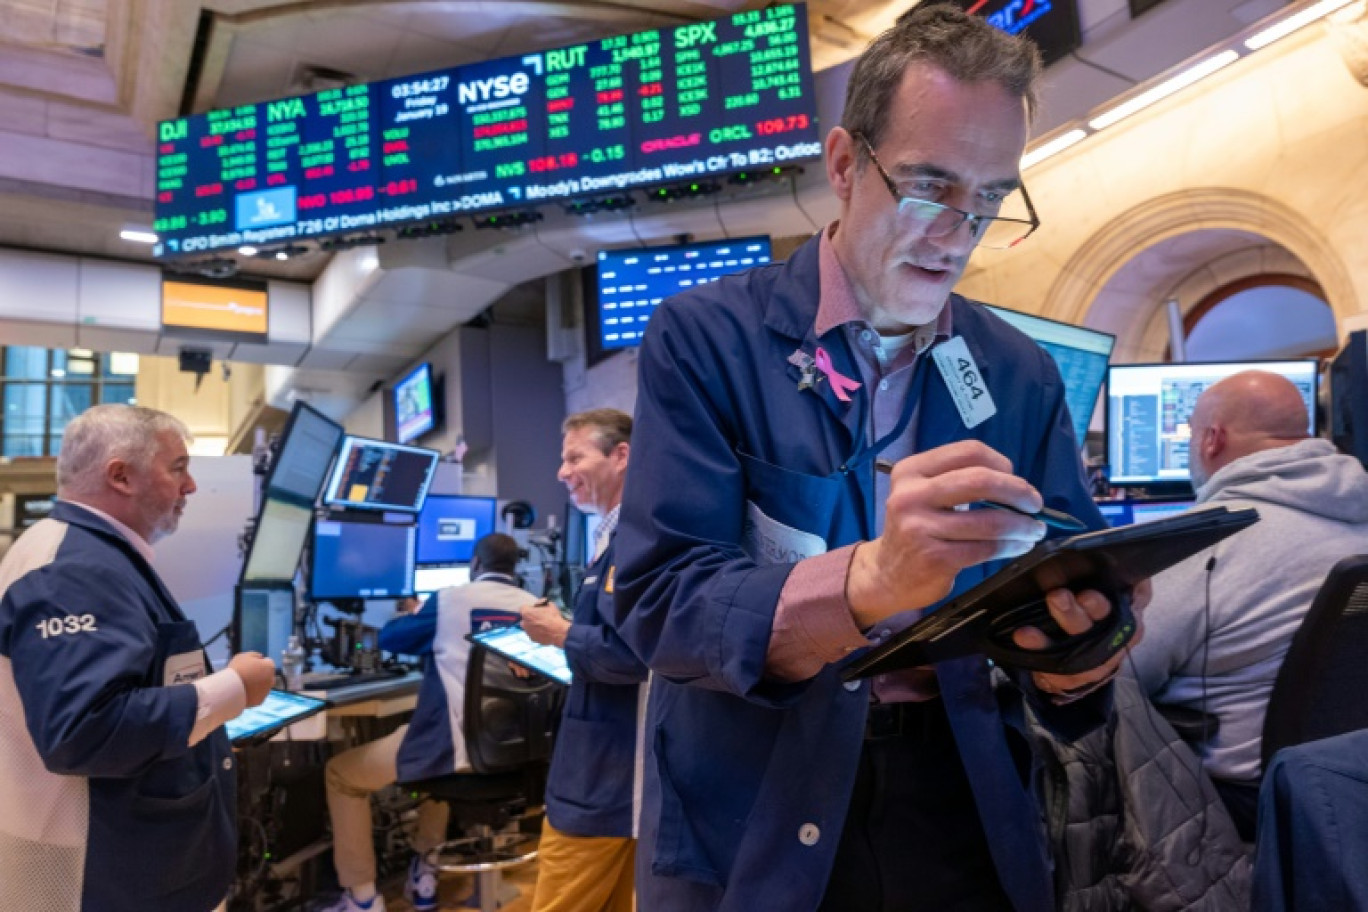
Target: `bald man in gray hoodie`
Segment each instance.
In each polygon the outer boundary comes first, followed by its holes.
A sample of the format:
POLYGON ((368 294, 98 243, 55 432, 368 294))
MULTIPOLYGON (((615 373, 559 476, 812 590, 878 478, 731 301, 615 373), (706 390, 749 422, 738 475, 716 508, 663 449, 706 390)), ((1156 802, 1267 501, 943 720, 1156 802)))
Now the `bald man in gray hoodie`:
POLYGON ((1306 409, 1300 391, 1283 376, 1248 370, 1213 385, 1200 396, 1191 417, 1190 469, 1199 504, 1258 508, 1261 522, 1153 578, 1154 596, 1145 614, 1145 638, 1131 653, 1133 671, 1155 703, 1208 711, 1220 721, 1217 728, 1199 747, 1203 762, 1246 839, 1252 839, 1258 785, 1261 778, 1261 734, 1272 687, 1292 639, 1321 583, 1338 559, 1368 551, 1368 474, 1354 458, 1338 453, 1328 440, 1308 438, 1306 409))

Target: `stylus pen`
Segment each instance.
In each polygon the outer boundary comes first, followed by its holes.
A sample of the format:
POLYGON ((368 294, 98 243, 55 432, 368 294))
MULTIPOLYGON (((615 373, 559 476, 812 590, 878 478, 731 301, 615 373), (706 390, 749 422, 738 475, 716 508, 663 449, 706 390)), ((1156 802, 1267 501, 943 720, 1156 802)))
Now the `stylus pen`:
MULTIPOLYGON (((966 504, 967 508, 990 508, 1018 514, 1041 522, 1054 529, 1069 532, 1085 532, 1088 527, 1078 519, 1066 513, 1048 508, 1043 508, 1038 512, 1032 513, 1004 503, 986 500, 979 500, 966 504)), ((892 474, 893 463, 884 459, 876 459, 875 464, 876 469, 885 474, 892 474)))

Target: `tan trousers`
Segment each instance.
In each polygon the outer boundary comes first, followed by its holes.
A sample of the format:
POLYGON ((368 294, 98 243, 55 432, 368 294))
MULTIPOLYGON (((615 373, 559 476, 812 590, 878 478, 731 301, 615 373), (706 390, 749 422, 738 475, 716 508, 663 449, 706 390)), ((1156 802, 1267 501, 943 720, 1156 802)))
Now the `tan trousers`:
MULTIPOLYGON (((377 874, 373 842, 371 794, 397 781, 397 755, 408 726, 404 725, 386 737, 354 747, 332 758, 326 765, 326 794, 332 824, 335 865, 340 885, 347 888, 375 882, 377 874)), ((445 839, 449 810, 445 803, 428 801, 420 805, 417 828, 411 843, 415 852, 424 853, 441 844, 445 839)))
POLYGON ((548 819, 544 821, 538 856, 538 872, 532 912, 632 912, 634 905, 634 861, 636 841, 628 837, 583 837, 566 834, 554 829, 548 819))

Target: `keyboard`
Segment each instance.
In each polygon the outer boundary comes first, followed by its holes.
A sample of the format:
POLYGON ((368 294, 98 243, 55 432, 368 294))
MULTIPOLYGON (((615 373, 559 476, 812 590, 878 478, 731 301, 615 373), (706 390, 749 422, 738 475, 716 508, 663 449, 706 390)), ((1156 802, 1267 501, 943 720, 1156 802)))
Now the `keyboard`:
POLYGON ((304 683, 304 690, 330 690, 392 680, 403 676, 408 673, 408 669, 382 669, 377 671, 356 673, 347 673, 329 676, 307 678, 304 683))

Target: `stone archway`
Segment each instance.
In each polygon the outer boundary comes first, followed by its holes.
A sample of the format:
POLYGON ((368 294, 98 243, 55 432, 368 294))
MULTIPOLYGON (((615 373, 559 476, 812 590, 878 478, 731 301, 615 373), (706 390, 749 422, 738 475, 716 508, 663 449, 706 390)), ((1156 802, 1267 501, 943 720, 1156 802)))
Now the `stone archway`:
POLYGON ((1048 316, 1113 332, 1119 337, 1113 361, 1153 360, 1168 341, 1162 302, 1175 296, 1184 310, 1195 306, 1205 293, 1223 283, 1267 271, 1303 275, 1321 285, 1338 322, 1358 311, 1352 278, 1324 235, 1298 213, 1267 196, 1228 188, 1205 188, 1182 191, 1150 200, 1111 220, 1075 251, 1050 287, 1048 316))

